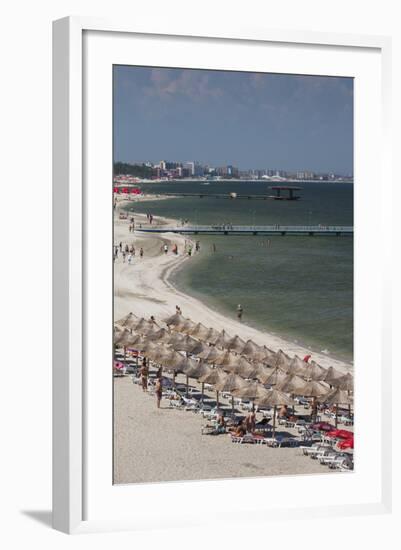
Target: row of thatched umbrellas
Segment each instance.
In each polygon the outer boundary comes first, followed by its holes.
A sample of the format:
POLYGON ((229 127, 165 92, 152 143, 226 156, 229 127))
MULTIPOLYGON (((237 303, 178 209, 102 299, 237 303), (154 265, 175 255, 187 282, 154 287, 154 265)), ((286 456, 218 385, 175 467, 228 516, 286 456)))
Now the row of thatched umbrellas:
POLYGON ((287 394, 313 398, 313 410, 316 411, 317 401, 336 405, 336 426, 338 404, 351 406, 352 402, 353 378, 351 374, 344 375, 332 367, 325 369, 315 362, 307 363, 296 356, 292 359, 281 350, 276 353, 249 340, 245 342, 237 336, 231 338, 223 331, 219 332, 195 323, 177 314, 165 320, 166 328, 162 328, 153 321, 142 320, 131 313, 116 323, 114 340, 116 346, 124 348, 134 347, 147 357, 175 375, 179 372, 186 374, 188 387, 188 378, 194 378, 202 383, 202 397, 205 383, 215 386, 217 406, 220 392, 230 393, 232 397, 232 407, 234 407, 234 397, 250 400, 260 408, 274 406, 273 426, 275 427, 276 407, 284 405, 294 405, 294 401, 287 394), (187 356, 196 354, 200 363, 187 356), (264 385, 273 386, 269 391, 264 385), (185 356, 178 352, 186 352, 185 356))

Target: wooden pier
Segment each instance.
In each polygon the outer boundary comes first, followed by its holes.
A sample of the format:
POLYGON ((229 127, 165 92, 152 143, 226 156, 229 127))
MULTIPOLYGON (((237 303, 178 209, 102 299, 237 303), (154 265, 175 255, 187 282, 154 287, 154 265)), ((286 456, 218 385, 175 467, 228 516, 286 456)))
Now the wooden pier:
POLYGON ((353 236, 353 226, 328 226, 322 225, 306 226, 286 225, 248 226, 226 224, 224 225, 195 225, 173 226, 163 226, 140 228, 136 228, 136 231, 151 233, 164 233, 168 232, 173 233, 187 234, 224 235, 271 235, 312 236, 316 235, 329 236, 353 236))
POLYGON ((246 194, 233 192, 229 193, 213 193, 207 192, 185 193, 162 192, 163 195, 175 197, 192 197, 203 198, 226 199, 234 200, 238 199, 261 200, 287 200, 291 201, 300 199, 301 197, 295 194, 295 191, 301 191, 302 187, 288 186, 274 186, 269 188, 276 192, 273 194, 246 194))

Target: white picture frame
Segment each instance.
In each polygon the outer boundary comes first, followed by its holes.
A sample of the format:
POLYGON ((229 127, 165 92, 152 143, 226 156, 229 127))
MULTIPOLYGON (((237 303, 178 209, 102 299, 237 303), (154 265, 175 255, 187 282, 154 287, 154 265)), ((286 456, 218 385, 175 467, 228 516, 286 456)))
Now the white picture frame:
MULTIPOLYGON (((85 302, 87 287, 84 262, 86 234, 89 222, 85 216, 84 161, 86 150, 83 137, 85 112, 83 59, 85 54, 84 33, 100 33, 104 35, 142 37, 155 41, 164 37, 174 37, 183 42, 199 41, 212 46, 217 41, 229 44, 279 44, 294 48, 328 47, 350 53, 360 50, 375 52, 380 59, 381 110, 379 118, 381 151, 379 176, 383 187, 385 181, 390 181, 389 138, 388 128, 389 116, 391 41, 386 37, 360 36, 262 29, 199 29, 195 26, 183 30, 169 25, 167 29, 118 21, 109 21, 79 17, 70 17, 54 22, 53 46, 53 282, 53 528, 69 533, 105 530, 145 528, 149 526, 143 518, 110 518, 99 515, 95 518, 88 517, 88 496, 85 490, 88 467, 85 457, 90 425, 87 421, 86 401, 88 380, 85 368, 88 345, 85 317, 87 313, 85 302)), ((391 510, 391 465, 390 420, 381 423, 380 446, 380 497, 371 501, 335 503, 324 511, 330 515, 343 515, 359 513, 385 513, 391 510)), ((390 251, 385 245, 380 252, 383 268, 378 276, 384 294, 377 299, 381 309, 380 368, 381 396, 380 405, 381 419, 390 418, 391 399, 382 397, 391 395, 391 361, 389 339, 389 312, 383 309, 390 304, 389 287, 386 279, 390 270, 390 251)), ((319 514, 319 507, 299 507, 288 509, 283 505, 269 511, 271 518, 285 510, 288 518, 297 518, 319 514)), ((146 491, 153 495, 163 487, 157 486, 141 487, 142 502, 146 502, 146 491)), ((255 503, 253 518, 262 522, 263 508, 255 503)), ((381 223, 379 234, 383 234, 387 221, 383 207, 380 211, 381 223)), ((192 490, 202 492, 202 486, 210 482, 192 483, 192 490)), ((247 482, 248 491, 255 490, 255 483, 242 481, 242 489, 247 482)), ((216 491, 220 490, 224 482, 214 482, 216 491)), ((182 522, 189 525, 194 520, 189 516, 182 522)), ((157 58, 157 50, 151 54, 157 58)))

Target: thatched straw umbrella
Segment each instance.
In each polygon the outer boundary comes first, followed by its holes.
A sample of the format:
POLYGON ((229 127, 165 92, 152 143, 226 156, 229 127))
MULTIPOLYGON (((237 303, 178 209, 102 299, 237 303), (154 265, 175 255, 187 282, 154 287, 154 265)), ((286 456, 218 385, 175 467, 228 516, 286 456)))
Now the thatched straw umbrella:
POLYGON ((160 328, 157 324, 143 318, 141 318, 133 328, 132 330, 140 334, 148 334, 149 332, 153 332, 160 328))
POLYGON ((224 354, 224 352, 214 347, 210 347, 198 354, 198 358, 204 359, 209 363, 215 364, 215 362, 221 358, 224 354))
POLYGON ((277 389, 281 391, 286 393, 295 394, 301 389, 305 386, 305 380, 299 376, 294 374, 288 374, 282 382, 277 385, 277 389))
MULTIPOLYGON (((247 383, 243 378, 233 373, 227 375, 225 379, 218 382, 214 385, 216 390, 220 392, 227 392, 231 393, 235 390, 245 387, 247 383)), ((232 394, 231 399, 232 413, 234 413, 234 397, 232 394)))
POLYGON ((124 358, 124 364, 126 364, 126 348, 130 346, 135 346, 140 349, 139 345, 145 345, 146 341, 144 340, 143 336, 136 334, 132 333, 129 329, 125 329, 116 335, 115 334, 115 338, 114 342, 116 346, 123 348, 124 358))
POLYGON ((220 356, 222 357, 217 358, 215 364, 219 366, 223 367, 223 369, 229 371, 230 369, 224 367, 228 367, 233 366, 233 367, 237 366, 237 360, 238 356, 237 356, 232 353, 228 351, 226 351, 220 356))
POLYGON ((274 368, 276 360, 277 354, 265 346, 264 345, 261 349, 262 357, 260 361, 266 366, 274 368))
POLYGON ((187 319, 183 322, 185 323, 180 323, 176 325, 173 325, 173 329, 177 331, 182 333, 187 334, 195 327, 195 323, 191 320, 187 319))
POLYGON ((221 349, 226 349, 231 339, 231 337, 223 330, 222 330, 217 339, 213 341, 214 346, 221 349))
MULTIPOLYGON (((219 387, 226 379, 228 375, 223 371, 219 368, 213 368, 210 372, 203 375, 199 378, 199 382, 210 384, 219 387)), ((219 391, 220 390, 216 389, 216 407, 219 408, 219 391)))
POLYGON ((245 357, 237 355, 230 354, 230 360, 225 362, 221 367, 228 372, 236 374, 244 378, 251 378, 255 377, 258 370, 256 366, 250 363, 245 357))
POLYGON ((186 358, 184 358, 181 354, 174 350, 171 350, 167 356, 163 357, 160 362, 164 368, 168 371, 173 372, 173 383, 175 387, 175 380, 177 372, 183 372, 184 367, 186 358))
POLYGON ((262 383, 266 385, 275 386, 281 384, 286 380, 287 376, 287 375, 278 368, 273 369, 270 373, 266 372, 266 376, 262 376, 259 378, 262 383))
POLYGON ((245 345, 242 350, 241 353, 246 356, 251 360, 258 359, 263 352, 260 347, 251 340, 249 339, 245 344, 245 345))
POLYGON ((297 375, 303 377, 307 377, 309 366, 306 362, 302 360, 299 356, 295 355, 291 361, 289 366, 288 369, 288 374, 297 375))
POLYGON ((247 361, 242 355, 238 360, 238 364, 236 368, 232 369, 229 371, 240 376, 245 379, 257 379, 260 372, 259 367, 247 361))
POLYGON ((294 405, 294 401, 284 393, 280 391, 275 389, 270 389, 265 396, 256 399, 255 403, 260 407, 274 406, 272 433, 274 439, 275 434, 276 416, 277 406, 281 406, 285 405, 289 406, 294 405))
POLYGON ((167 343, 172 346, 175 346, 179 344, 184 340, 185 336, 182 334, 178 332, 171 332, 170 334, 170 338, 167 343))
POLYGON ((126 328, 131 329, 137 324, 138 324, 139 319, 136 315, 131 312, 129 314, 115 322, 122 327, 126 328))
POLYGON ((128 329, 123 329, 116 334, 115 332, 114 337, 114 343, 116 346, 123 347, 127 344, 128 346, 129 341, 133 339, 136 335, 132 333, 132 331, 128 329))
POLYGON ((219 338, 220 334, 217 330, 213 328, 209 328, 207 332, 207 333, 203 339, 204 341, 212 344, 219 338))
MULTIPOLYGON (((279 383, 275 388, 282 392, 291 394, 292 400, 299 390, 305 386, 305 380, 299 376, 295 374, 288 374, 283 382, 279 383)), ((293 410, 293 414, 295 414, 295 407, 293 410)))
POLYGON ((175 313, 177 314, 172 315, 162 321, 168 326, 173 326, 183 325, 187 319, 181 314, 179 313, 175 313))
POLYGON ((338 408, 339 404, 344 405, 348 405, 350 411, 350 407, 353 402, 353 398, 349 395, 347 391, 338 388, 333 390, 317 399, 321 402, 330 405, 335 405, 336 410, 335 419, 335 426, 337 429, 338 421, 338 408))
POLYGON ((245 341, 241 339, 238 335, 235 335, 229 342, 227 346, 227 349, 236 353, 240 354, 245 346, 245 341))
POLYGON ((316 381, 324 381, 324 379, 327 373, 327 370, 322 367, 315 362, 316 361, 311 361, 311 363, 308 363, 307 366, 308 370, 306 371, 305 378, 316 381))
POLYGON ((197 367, 198 363, 194 359, 187 357, 185 357, 180 365, 180 372, 184 373, 186 376, 186 394, 188 397, 189 383, 189 376, 188 372, 189 372, 197 367))
POLYGON ((280 349, 276 354, 275 361, 273 366, 283 371, 284 372, 288 372, 291 362, 291 358, 280 349))
POLYGON ((334 385, 340 389, 340 390, 344 390, 349 392, 354 390, 354 379, 352 374, 348 373, 347 373, 336 381, 333 385, 334 385))
POLYGON ((337 380, 343 377, 343 373, 337 370, 333 367, 329 367, 329 368, 326 373, 324 380, 327 383, 331 386, 335 385, 337 380))
POLYGON ((168 343, 172 336, 169 330, 164 328, 162 328, 154 332, 152 332, 146 335, 146 339, 149 340, 156 341, 159 343, 168 343))
POLYGON ((260 382, 263 384, 265 380, 269 378, 269 376, 273 373, 273 369, 263 364, 258 364, 256 367, 255 378, 260 382))
POLYGON ((164 365, 163 364, 164 359, 169 357, 172 351, 172 348, 166 344, 160 343, 158 343, 157 348, 153 353, 152 351, 151 357, 152 361, 160 365, 164 365))
POLYGON ((264 386, 257 382, 248 382, 246 386, 236 389, 231 392, 233 396, 252 401, 252 408, 254 408, 255 399, 265 397, 268 391, 264 386))
POLYGON ((201 323, 197 323, 188 333, 190 335, 200 340, 205 340, 207 335, 209 331, 210 330, 201 323))
POLYGON ((296 394, 301 396, 308 397, 313 397, 312 412, 312 417, 316 417, 316 399, 327 393, 328 389, 328 385, 320 381, 311 380, 298 390, 297 389, 296 394))
POLYGON ((187 353, 192 353, 192 350, 199 346, 199 342, 193 338, 187 335, 186 336, 181 339, 181 340, 174 342, 173 341, 170 345, 177 351, 183 351, 187 353))
MULTIPOLYGON (((183 367, 184 372, 189 378, 193 378, 198 379, 204 375, 209 373, 214 369, 207 364, 203 361, 199 361, 201 362, 196 363, 196 361, 194 365, 187 365, 183 367)), ((203 401, 204 393, 204 382, 202 382, 201 397, 201 401, 203 401)))

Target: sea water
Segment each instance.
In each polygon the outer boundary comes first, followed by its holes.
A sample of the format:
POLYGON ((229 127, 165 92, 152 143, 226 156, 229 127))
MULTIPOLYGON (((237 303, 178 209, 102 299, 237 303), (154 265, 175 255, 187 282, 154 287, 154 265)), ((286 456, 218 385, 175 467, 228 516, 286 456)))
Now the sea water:
MULTIPOLYGON (((190 236, 200 241, 200 250, 173 275, 173 284, 181 290, 198 298, 211 307, 235 319, 237 304, 243 307, 243 322, 308 346, 313 350, 350 360, 353 354, 353 238, 344 236, 218 236, 190 236)), ((204 198, 184 197, 134 204, 135 211, 152 213, 155 217, 164 216, 199 224, 282 225, 353 225, 353 185, 348 183, 313 182, 301 184, 300 201, 284 201, 241 199, 218 199, 207 196, 214 193, 272 194, 268 182, 211 182, 207 185, 199 182, 171 182, 140 185, 145 193, 175 192, 180 193, 204 193, 204 198)))

